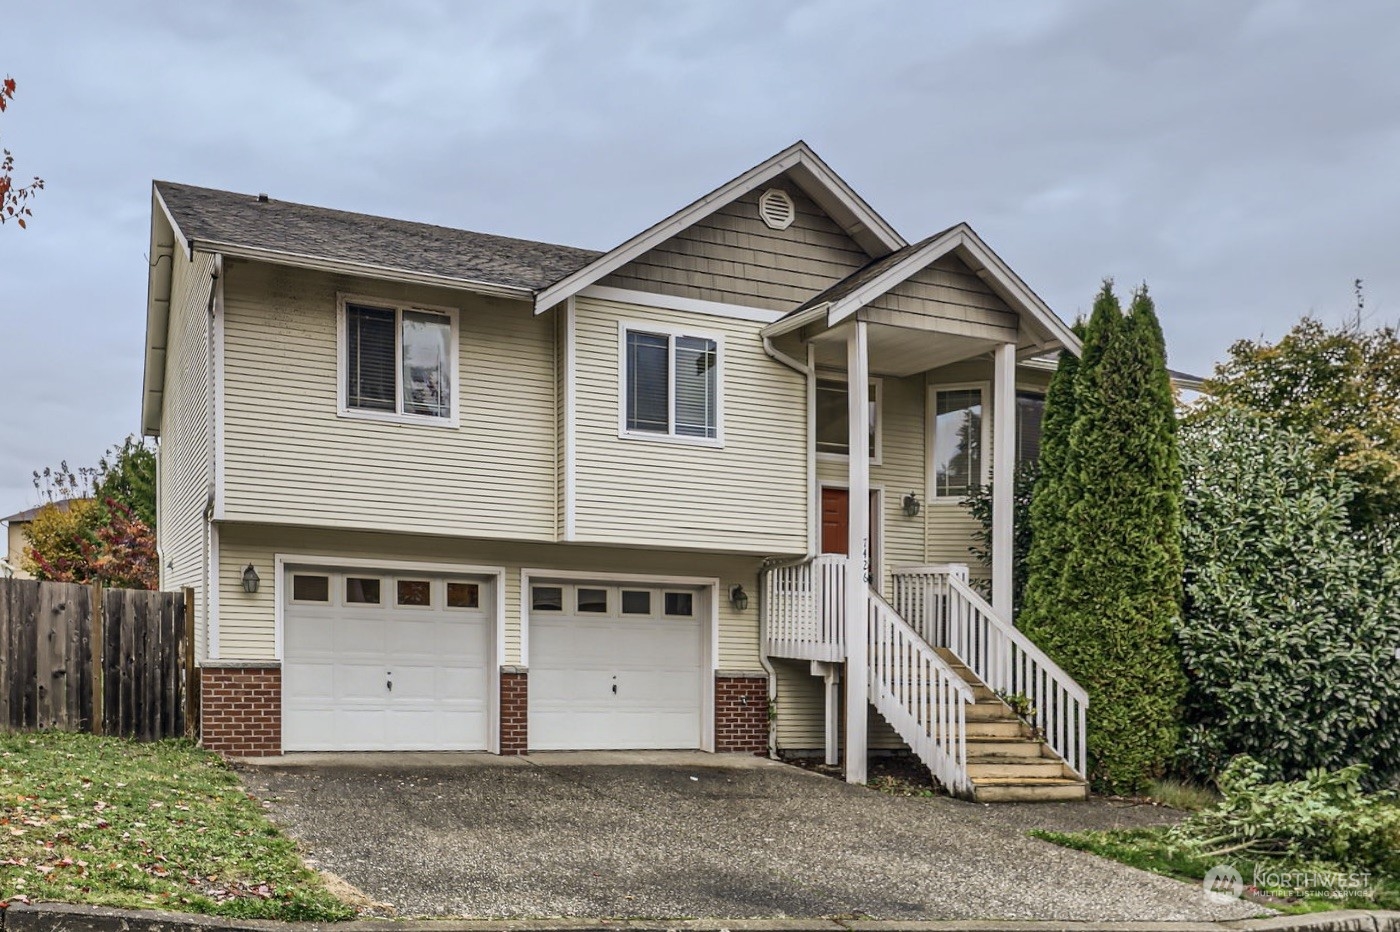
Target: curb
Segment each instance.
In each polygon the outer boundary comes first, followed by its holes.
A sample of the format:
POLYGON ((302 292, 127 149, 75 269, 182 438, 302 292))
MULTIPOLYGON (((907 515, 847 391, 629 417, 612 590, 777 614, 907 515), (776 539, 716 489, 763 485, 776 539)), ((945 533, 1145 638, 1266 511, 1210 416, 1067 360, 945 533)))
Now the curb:
POLYGON ((0 913, 0 932, 1400 932, 1400 912, 1347 910, 1291 916, 1215 922, 1106 922, 979 920, 903 921, 809 919, 727 920, 642 920, 572 919, 477 920, 443 919, 360 921, 333 923, 239 920, 193 914, 50 903, 30 905, 12 904, 0 913))

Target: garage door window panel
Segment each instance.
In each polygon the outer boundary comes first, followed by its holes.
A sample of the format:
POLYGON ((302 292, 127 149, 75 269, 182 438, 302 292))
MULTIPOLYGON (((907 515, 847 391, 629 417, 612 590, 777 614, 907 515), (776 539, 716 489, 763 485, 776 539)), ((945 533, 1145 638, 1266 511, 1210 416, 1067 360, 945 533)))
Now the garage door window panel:
POLYGON ((446 604, 448 608, 457 609, 475 609, 480 607, 480 587, 477 583, 448 582, 446 586, 446 604))
POLYGON ((621 594, 621 610, 623 615, 650 615, 652 611, 653 593, 647 590, 623 590, 621 594))
POLYGON ((664 597, 665 615, 676 617, 693 617, 693 594, 689 592, 666 592, 664 597))
POLYGON ((531 603, 532 611, 541 612, 558 612, 563 610, 563 588, 556 586, 533 586, 531 593, 531 603))
POLYGON ((364 605, 381 605, 381 580, 373 577, 347 577, 345 581, 345 604, 364 605))
POLYGON ((318 604, 325 604, 330 602, 330 581, 327 575, 294 574, 292 584, 292 600, 299 603, 318 604))
POLYGON ((577 609, 581 613, 607 614, 609 607, 608 590, 595 588, 579 587, 577 591, 577 609))
POLYGON ((413 580, 401 579, 395 581, 395 604, 399 607, 432 608, 432 583, 428 580, 413 580))

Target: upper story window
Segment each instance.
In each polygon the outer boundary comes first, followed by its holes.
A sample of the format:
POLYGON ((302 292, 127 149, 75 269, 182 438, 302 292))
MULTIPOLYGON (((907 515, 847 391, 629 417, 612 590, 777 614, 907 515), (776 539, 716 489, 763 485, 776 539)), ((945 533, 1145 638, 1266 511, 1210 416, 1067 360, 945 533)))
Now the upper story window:
POLYGON ((457 334, 457 316, 454 310, 398 305, 343 297, 340 302, 340 412, 344 415, 379 419, 456 424, 457 334))
POLYGON ((666 439, 712 445, 722 444, 722 388, 723 346, 718 336, 623 323, 621 327, 622 378, 620 388, 620 437, 666 439))
POLYGON ((1016 398, 1017 411, 1016 415, 1017 461, 1018 465, 1029 462, 1037 462, 1040 450, 1042 424, 1045 406, 1045 398, 1043 394, 1028 392, 1018 392, 1016 398))
POLYGON ((932 495, 936 498, 962 499, 986 481, 984 450, 986 446, 984 407, 984 389, 980 386, 963 386, 932 389, 932 495))
MULTIPOLYGON (((846 380, 829 377, 817 378, 815 402, 815 441, 818 454, 845 457, 849 455, 849 401, 846 380)), ((870 382, 869 397, 869 453, 872 465, 881 465, 881 428, 882 382, 877 379, 870 382)))

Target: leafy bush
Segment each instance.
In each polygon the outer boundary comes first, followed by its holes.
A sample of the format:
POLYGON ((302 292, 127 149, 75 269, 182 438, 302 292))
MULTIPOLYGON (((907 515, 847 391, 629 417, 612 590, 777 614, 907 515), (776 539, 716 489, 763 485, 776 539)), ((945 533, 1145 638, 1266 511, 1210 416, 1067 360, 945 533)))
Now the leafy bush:
POLYGON ((1209 779, 1232 755, 1249 754, 1274 778, 1299 778, 1312 768, 1368 764, 1376 781, 1400 777, 1400 666, 1393 653, 1400 644, 1400 529, 1354 530, 1349 515, 1356 483, 1324 466, 1311 437, 1282 429, 1274 420, 1243 410, 1214 407, 1194 415, 1182 428, 1182 453, 1185 476, 1185 610, 1177 634, 1188 679, 1182 764, 1197 779, 1209 779))
POLYGON ((1280 858, 1377 873, 1391 877, 1400 876, 1400 803, 1394 794, 1365 795, 1361 786, 1367 767, 1358 764, 1336 771, 1312 770, 1300 781, 1268 782, 1266 766, 1245 754, 1233 760, 1219 778, 1222 800, 1215 806, 1197 813, 1173 829, 1170 836, 1194 854, 1209 858, 1225 856, 1280 858))

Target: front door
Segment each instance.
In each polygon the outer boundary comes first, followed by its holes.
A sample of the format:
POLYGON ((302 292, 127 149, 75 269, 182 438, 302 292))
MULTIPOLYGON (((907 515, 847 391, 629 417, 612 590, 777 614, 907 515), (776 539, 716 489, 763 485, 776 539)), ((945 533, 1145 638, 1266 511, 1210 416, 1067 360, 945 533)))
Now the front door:
MULTIPOLYGON (((849 493, 848 489, 823 486, 821 490, 821 553, 848 555, 849 543, 849 493)), ((880 497, 878 490, 872 490, 869 512, 871 549, 875 558, 872 562, 878 567, 880 517, 879 513, 880 497)))

